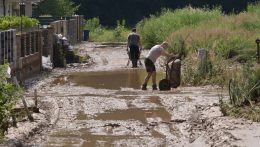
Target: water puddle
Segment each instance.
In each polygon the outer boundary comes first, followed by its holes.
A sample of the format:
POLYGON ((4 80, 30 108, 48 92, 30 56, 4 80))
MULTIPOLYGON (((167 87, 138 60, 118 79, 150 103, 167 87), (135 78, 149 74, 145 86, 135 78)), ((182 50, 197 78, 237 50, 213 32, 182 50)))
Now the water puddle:
POLYGON ((160 99, 160 97, 158 96, 151 96, 148 101, 148 102, 158 104, 156 105, 162 106, 160 99))
MULTIPOLYGON (((83 72, 75 73, 68 75, 64 75, 60 76, 52 82, 52 86, 59 85, 63 85, 68 84, 77 86, 81 86, 92 87, 98 89, 115 89, 117 90, 123 88, 129 88, 140 89, 140 87, 146 75, 146 71, 143 69, 130 69, 132 70, 114 71, 109 71, 89 72, 83 72)), ((158 73, 157 76, 157 81, 165 77, 163 73, 158 73)))
POLYGON ((147 124, 148 120, 153 120, 153 119, 158 121, 158 119, 161 121, 165 121, 169 122, 171 119, 171 115, 163 108, 150 109, 148 110, 140 108, 129 108, 131 109, 121 110, 111 111, 106 113, 102 113, 93 118, 96 120, 138 120, 145 124, 146 122, 147 124))
MULTIPOLYGON (((51 135, 49 140, 47 144, 42 145, 42 147, 51 147, 55 146, 62 147, 93 147, 97 146, 108 147, 115 146, 118 140, 137 140, 141 138, 139 137, 145 137, 145 135, 138 136, 128 135, 127 134, 121 135, 115 135, 103 134, 103 135, 96 132, 91 132, 91 130, 89 129, 84 129, 86 128, 75 131, 62 131, 56 132, 51 135)), ((157 136, 155 137, 161 139, 159 138, 165 137, 155 131, 151 133, 154 135, 152 136, 157 136)))
POLYGON ((156 96, 151 96, 144 102, 157 104, 160 107, 146 109, 142 108, 130 107, 129 109, 111 110, 104 113, 100 113, 94 116, 92 115, 85 114, 83 110, 78 112, 76 120, 83 122, 92 121, 102 122, 105 124, 98 125, 94 125, 90 127, 86 128, 81 128, 73 130, 59 130, 51 134, 48 141, 43 147, 52 146, 56 146, 56 145, 64 147, 69 146, 80 146, 84 147, 91 146, 115 146, 118 142, 123 141, 133 141, 139 140, 143 137, 147 137, 156 139, 161 140, 166 137, 153 129, 156 123, 157 124, 171 121, 171 113, 167 112, 165 108, 161 107, 160 97, 156 96), (146 133, 144 133, 140 130, 140 127, 146 131, 146 133), (130 124, 132 125, 125 125, 126 122, 130 124), (132 122, 136 122, 135 126, 132 122))

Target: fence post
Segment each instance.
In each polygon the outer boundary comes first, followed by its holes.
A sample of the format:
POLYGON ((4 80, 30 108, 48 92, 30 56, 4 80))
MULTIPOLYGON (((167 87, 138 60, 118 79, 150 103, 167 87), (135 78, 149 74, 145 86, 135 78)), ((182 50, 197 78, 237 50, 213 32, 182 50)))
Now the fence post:
POLYGON ((258 59, 258 65, 260 62, 260 50, 259 46, 260 42, 260 39, 256 39, 257 49, 257 59, 258 57, 257 61, 258 59))
POLYGON ((4 63, 3 62, 2 51, 2 38, 3 40, 2 36, 2 32, 0 32, 0 64, 4 63))

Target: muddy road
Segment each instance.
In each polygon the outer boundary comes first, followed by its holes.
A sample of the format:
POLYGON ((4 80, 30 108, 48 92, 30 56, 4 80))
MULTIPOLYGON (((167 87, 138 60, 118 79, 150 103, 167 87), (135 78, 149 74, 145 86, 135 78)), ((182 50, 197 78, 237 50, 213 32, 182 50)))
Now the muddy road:
MULTIPOLYGON (((93 65, 72 65, 66 69, 56 69, 47 77, 29 86, 28 95, 37 89, 41 111, 44 117, 38 120, 46 119, 48 125, 39 133, 34 135, 23 141, 23 145, 28 146, 55 147, 53 146, 65 147, 124 146, 145 146, 149 147, 194 146, 200 147, 215 146, 260 146, 260 124, 241 119, 236 119, 228 117, 223 117, 219 109, 219 96, 227 98, 227 94, 226 90, 212 86, 200 87, 180 87, 167 92, 153 91, 150 84, 147 91, 140 90, 140 86, 146 74, 143 67, 133 69, 126 65, 128 57, 125 51, 126 45, 103 45, 92 43, 85 43, 77 45, 79 49, 79 54, 89 54, 93 61, 93 65)), ((157 74, 158 80, 164 78, 164 72, 157 74)))

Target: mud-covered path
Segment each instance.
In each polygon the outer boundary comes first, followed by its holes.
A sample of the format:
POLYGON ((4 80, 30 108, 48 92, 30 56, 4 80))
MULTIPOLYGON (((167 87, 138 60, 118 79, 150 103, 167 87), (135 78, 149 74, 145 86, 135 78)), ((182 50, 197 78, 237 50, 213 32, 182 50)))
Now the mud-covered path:
POLYGON ((37 88, 41 105, 45 110, 50 126, 47 131, 39 134, 24 143, 28 146, 34 146, 51 147, 55 146, 64 147, 70 147, 75 146, 80 147, 103 146, 145 146, 149 147, 168 146, 196 146, 200 147, 207 146, 260 146, 260 124, 244 120, 223 117, 219 109, 219 98, 221 94, 224 98, 227 95, 225 91, 214 86, 198 87, 180 87, 166 92, 152 91, 150 86, 146 92, 139 89, 145 74, 142 67, 135 69, 126 66, 127 62, 126 45, 105 46, 92 43, 84 43, 77 46, 80 54, 90 54, 95 65, 77 68, 55 69, 54 73, 48 78, 41 81, 30 89, 29 91, 37 88))

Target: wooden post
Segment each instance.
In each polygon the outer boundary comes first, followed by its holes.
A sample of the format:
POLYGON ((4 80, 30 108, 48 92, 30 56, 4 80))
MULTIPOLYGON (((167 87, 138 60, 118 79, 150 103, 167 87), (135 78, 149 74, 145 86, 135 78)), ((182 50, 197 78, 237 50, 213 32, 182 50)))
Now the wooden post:
POLYGON ((260 64, 260 49, 259 45, 260 43, 260 39, 256 39, 257 47, 257 56, 258 64, 260 64))
POLYGON ((37 89, 34 89, 34 95, 35 105, 36 109, 38 104, 37 95, 37 89))

